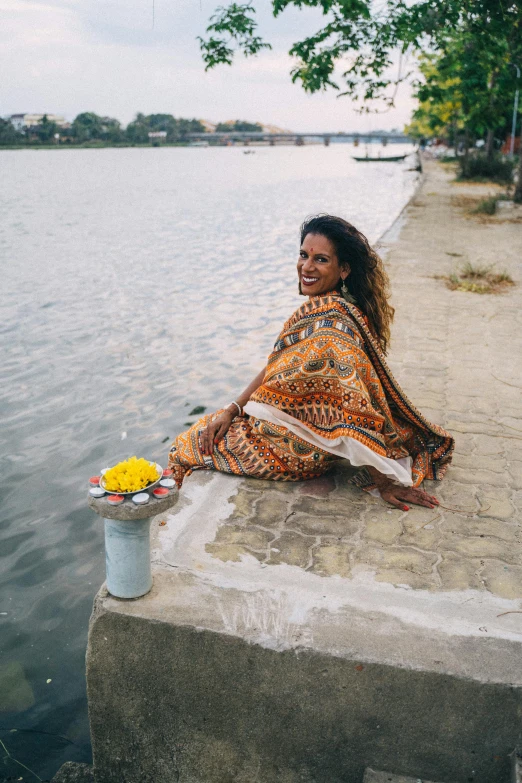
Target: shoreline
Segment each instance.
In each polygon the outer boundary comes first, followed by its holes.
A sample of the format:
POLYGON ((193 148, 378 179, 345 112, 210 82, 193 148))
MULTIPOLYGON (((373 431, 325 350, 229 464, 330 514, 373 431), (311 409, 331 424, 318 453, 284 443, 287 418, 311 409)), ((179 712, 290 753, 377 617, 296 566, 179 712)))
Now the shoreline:
POLYGON ((422 156, 418 156, 422 167, 416 184, 413 192, 398 214, 392 222, 389 227, 384 230, 375 243, 375 249, 380 252, 382 247, 382 257, 385 262, 388 246, 398 241, 402 227, 406 224, 406 211, 423 187, 426 177, 424 167, 424 162, 422 156))
POLYGON ((34 151, 55 150, 72 150, 87 149, 91 150, 102 149, 153 148, 156 149, 159 147, 185 147, 196 146, 186 142, 174 142, 170 143, 163 143, 159 145, 149 144, 151 143, 137 144, 127 143, 123 144, 67 144, 39 145, 0 145, 0 151, 11 151, 30 150, 34 151))
MULTIPOLYGON (((322 141, 309 141, 301 145, 297 145, 294 140, 286 142, 281 140, 273 144, 269 142, 258 142, 254 140, 247 144, 241 143, 234 143, 228 144, 207 142, 202 144, 183 141, 177 142, 164 142, 153 144, 149 142, 143 143, 132 143, 128 142, 115 144, 111 143, 53 144, 0 145, 0 151, 36 150, 81 149, 103 149, 152 148, 156 149, 164 147, 189 147, 197 149, 214 148, 237 148, 241 149, 260 148, 306 146, 324 146, 322 141)), ((353 146, 353 142, 347 141, 333 141, 330 146, 344 145, 353 146)), ((414 142, 397 142, 396 144, 414 146, 414 142)), ((372 141, 368 144, 381 146, 380 141, 372 141)), ((396 142, 389 142, 392 146, 396 142)))

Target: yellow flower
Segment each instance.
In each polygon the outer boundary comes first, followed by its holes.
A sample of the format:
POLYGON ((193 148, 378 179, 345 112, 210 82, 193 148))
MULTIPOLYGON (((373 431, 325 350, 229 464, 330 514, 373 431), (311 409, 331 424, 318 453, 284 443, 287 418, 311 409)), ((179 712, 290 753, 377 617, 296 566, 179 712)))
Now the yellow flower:
POLYGON ((134 456, 127 460, 123 461, 106 471, 104 478, 105 489, 112 492, 133 492, 144 488, 158 479, 160 475, 156 468, 155 464, 143 458, 138 459, 134 456))

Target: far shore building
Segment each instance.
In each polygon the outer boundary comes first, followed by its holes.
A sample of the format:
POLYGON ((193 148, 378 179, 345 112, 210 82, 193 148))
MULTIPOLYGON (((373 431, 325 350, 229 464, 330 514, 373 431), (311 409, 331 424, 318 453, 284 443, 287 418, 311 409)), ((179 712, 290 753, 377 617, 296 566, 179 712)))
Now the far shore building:
POLYGON ((149 140, 154 141, 166 141, 167 133, 166 131, 157 131, 153 132, 149 132, 148 135, 149 140))
POLYGON ((45 115, 48 121, 54 123, 59 127, 68 127, 69 125, 63 116, 52 114, 33 114, 26 113, 11 115, 9 119, 11 123, 17 131, 24 131, 25 129, 35 127, 41 124, 42 121, 45 115))

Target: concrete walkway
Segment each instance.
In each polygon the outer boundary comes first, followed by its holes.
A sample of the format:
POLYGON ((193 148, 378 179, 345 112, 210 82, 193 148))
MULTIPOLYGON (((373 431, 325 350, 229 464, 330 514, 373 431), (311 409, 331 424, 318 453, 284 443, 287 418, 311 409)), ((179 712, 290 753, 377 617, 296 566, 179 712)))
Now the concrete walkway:
POLYGON ((499 297, 451 291, 436 276, 449 274, 458 262, 493 263, 520 279, 516 265, 522 244, 522 223, 479 220, 466 216, 464 205, 488 188, 451 184, 451 173, 428 161, 424 184, 398 223, 383 240, 397 311, 390 364, 409 397, 426 415, 456 435, 456 457, 443 483, 430 484, 444 508, 397 511, 346 483, 351 469, 342 465, 333 475, 301 484, 268 483, 205 472, 194 473, 186 482, 174 513, 154 524, 154 588, 145 598, 125 603, 100 592, 92 619, 88 656, 88 683, 94 758, 99 780, 209 781, 359 783, 366 767, 445 782, 501 783, 509 778, 510 756, 519 740, 522 693, 522 547, 520 523, 522 499, 521 287, 499 297))
MULTIPOLYGON (((432 420, 449 430, 456 438, 455 458, 445 481, 433 490, 445 506, 467 510, 465 514, 445 509, 434 515, 418 509, 398 517, 393 511, 394 524, 403 528, 397 539, 382 539, 383 544, 409 543, 425 555, 436 556, 431 572, 415 567, 419 580, 404 578, 410 586, 449 590, 471 588, 506 598, 522 598, 522 360, 522 217, 514 221, 469 216, 467 210, 496 189, 493 185, 455 184, 452 172, 427 161, 425 184, 406 211, 398 241, 385 241, 396 315, 390 365, 416 406, 432 420), (497 271, 506 270, 519 284, 504 295, 482 295, 448 290, 443 282, 433 276, 447 276, 466 261, 478 266, 493 265, 497 271)), ((506 617, 504 627, 522 630, 522 615, 506 617)))

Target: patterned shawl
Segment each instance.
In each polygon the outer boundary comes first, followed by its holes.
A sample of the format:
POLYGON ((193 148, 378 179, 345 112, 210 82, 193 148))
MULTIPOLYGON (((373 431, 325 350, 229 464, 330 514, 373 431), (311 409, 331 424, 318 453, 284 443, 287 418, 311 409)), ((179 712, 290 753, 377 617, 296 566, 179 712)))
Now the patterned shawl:
MULTIPOLYGON (((412 405, 391 373, 378 342, 370 331, 367 319, 357 307, 346 302, 334 291, 309 300, 298 309, 285 324, 269 358, 264 382, 251 397, 253 401, 269 405, 297 419, 313 432, 324 438, 333 440, 341 436, 353 438, 380 455, 394 460, 411 455, 413 485, 418 487, 424 478, 441 480, 451 460, 454 443, 452 436, 439 426, 431 423, 412 405)), ((373 484, 365 470, 355 482, 367 489, 373 484)))

